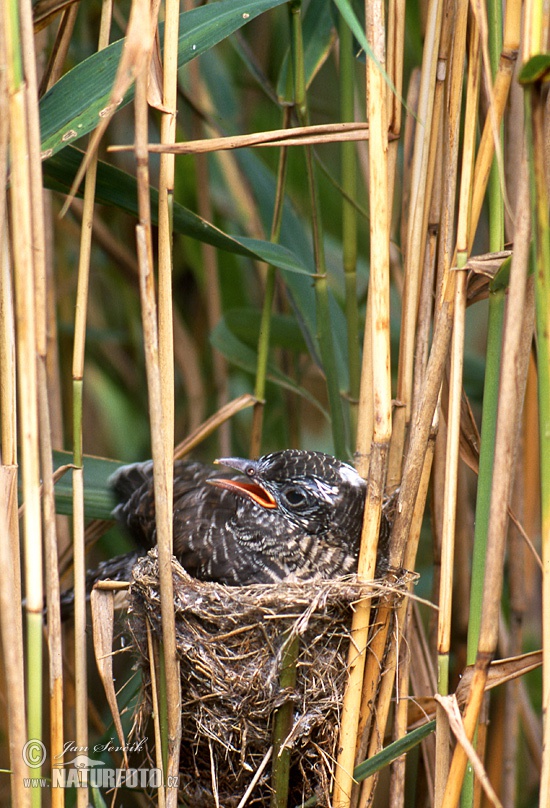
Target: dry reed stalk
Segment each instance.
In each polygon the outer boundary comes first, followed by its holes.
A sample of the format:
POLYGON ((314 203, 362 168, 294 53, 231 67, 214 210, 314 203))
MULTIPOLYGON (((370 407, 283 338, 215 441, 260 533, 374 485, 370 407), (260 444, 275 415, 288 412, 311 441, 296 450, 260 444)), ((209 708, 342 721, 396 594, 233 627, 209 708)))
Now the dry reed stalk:
MULTIPOLYGON (((408 706, 409 702, 411 657, 410 653, 402 653, 398 652, 398 662, 396 672, 396 703, 393 727, 393 740, 405 737, 408 727, 408 706)), ((406 757, 404 756, 395 761, 391 767, 391 776, 389 792, 389 808, 403 808, 405 801, 405 779, 406 757)), ((406 609, 404 617, 405 621, 401 634, 404 642, 410 631, 411 617, 410 609, 406 609)))
MULTIPOLYGON (((39 355, 38 360, 39 413, 41 470, 43 483, 43 511, 46 599, 48 618, 47 632, 50 694, 50 758, 60 765, 63 759, 64 739, 63 716, 63 676, 62 637, 58 559, 58 549, 51 437, 46 359, 45 354, 39 355)), ((61 808, 64 804, 64 796, 63 789, 52 786, 52 808, 61 808)), ((46 298, 41 301, 45 307, 46 298)))
MULTIPOLYGON (((549 412, 548 371, 549 358, 548 341, 548 307, 550 264, 550 242, 548 226, 549 211, 548 166, 545 162, 545 128, 548 124, 548 103, 544 101, 542 82, 538 82, 530 91, 533 140, 532 144, 534 177, 534 186, 532 194, 534 200, 536 237, 537 297, 537 334, 541 366, 539 380, 541 479, 542 496, 541 521, 543 571, 542 592, 543 689, 542 693, 543 713, 543 750, 541 780, 539 796, 540 804, 547 808, 550 802, 550 718, 548 712, 550 701, 550 628, 547 617, 550 610, 550 509, 548 499, 549 466, 547 457, 549 412)), ((545 30, 547 34, 550 27, 547 20, 545 30)))
MULTIPOLYGON (((149 622, 146 625, 150 681, 151 679, 151 695, 153 710, 153 720, 155 739, 156 766, 163 771, 162 746, 159 717, 160 715, 157 679, 158 659, 158 642, 154 640, 149 622)), ((166 803, 164 790, 159 787, 158 794, 158 808, 165 808, 166 803)))
MULTIPOLYGON (((358 565, 358 577, 362 581, 373 577, 376 563, 376 553, 391 431, 391 386, 389 330, 389 237, 390 215, 388 192, 388 124, 386 104, 387 88, 383 72, 385 65, 385 24, 383 3, 375 2, 365 4, 367 37, 378 63, 367 59, 367 113, 369 125, 369 197, 371 214, 370 225, 371 249, 369 296, 371 323, 370 333, 365 346, 365 354, 370 350, 370 367, 368 358, 362 373, 368 372, 372 379, 373 399, 373 422, 372 443, 369 460, 367 497, 358 565)), ((352 623, 352 639, 348 660, 349 678, 343 700, 340 739, 341 750, 337 760, 333 798, 335 808, 347 808, 351 800, 364 671, 372 601, 366 599, 357 604, 352 623)), ((360 450, 370 439, 370 434, 358 433, 358 470, 365 477, 365 460, 360 450)))
MULTIPOLYGON (((412 605, 412 619, 409 632, 406 637, 407 643, 407 651, 415 661, 411 669, 412 698, 421 702, 426 698, 431 700, 437 688, 437 677, 433 660, 433 655, 430 649, 426 632, 416 603, 412 605)), ((430 798, 430 804, 433 805, 433 798, 435 778, 435 739, 433 735, 423 741, 421 749, 426 781, 426 788, 430 798)), ((411 722, 409 726, 413 727, 415 723, 411 722)), ((424 713, 421 709, 422 718, 424 719, 424 713)))
MULTIPOLYGON (((25 715, 25 670, 22 637, 22 613, 20 607, 20 592, 14 575, 19 565, 19 555, 15 564, 9 541, 4 540, 0 542, 0 564, 3 571, 3 580, 0 589, 0 630, 2 643, 9 746, 10 754, 12 804, 26 808, 31 805, 31 790, 24 788, 24 778, 30 774, 21 751, 25 748, 27 733, 25 715)), ((2 537, 18 535, 17 515, 17 466, 1 464, 0 469, 0 521, 2 537)))
MULTIPOLYGON (((167 456, 168 447, 161 428, 164 422, 161 374, 159 358, 159 335, 154 282, 149 192, 149 178, 147 144, 148 127, 147 114, 147 63, 145 63, 136 81, 135 109, 136 117, 136 137, 135 146, 138 180, 138 193, 140 221, 136 228, 138 259, 140 270, 140 286, 147 378, 150 407, 152 454, 155 467, 154 484, 159 558, 163 636, 163 649, 165 658, 166 694, 169 707, 167 716, 160 717, 169 722, 167 728, 168 734, 164 771, 165 775, 178 775, 179 741, 181 730, 181 694, 178 665, 176 657, 175 628, 173 605, 173 583, 171 573, 172 527, 172 466, 173 444, 167 456)), ((171 786, 166 793, 167 805, 174 805, 177 798, 177 789, 171 786)))
POLYGON ((50 57, 42 78, 39 90, 39 97, 42 97, 61 76, 69 48, 79 7, 78 3, 74 3, 63 12, 56 36, 55 42, 51 52, 50 57))
POLYGON ((405 0, 392 0, 388 6, 387 70, 388 76, 396 91, 387 86, 388 136, 390 142, 388 146, 388 209, 392 212, 394 195, 399 142, 401 134, 402 112, 403 66, 405 27, 405 0))
MULTIPOLYGON (((159 363, 162 405, 160 425, 164 441, 164 459, 171 464, 174 442, 174 351, 172 306, 173 236, 173 211, 175 164, 175 156, 164 152, 160 158, 158 217, 158 337, 159 363)), ((174 143, 176 134, 178 56, 179 0, 166 0, 163 59, 162 90, 162 105, 160 127, 161 144, 170 145, 174 143)), ((168 501, 171 521, 173 482, 171 473, 167 471, 166 476, 168 501)), ((156 16, 151 21, 156 25, 156 16)))
POLYGON ((473 240, 479 219, 495 151, 495 134, 498 134, 508 97, 519 46, 521 21, 521 0, 514 0, 506 4, 504 24, 503 46, 498 69, 492 89, 492 110, 487 116, 477 154, 473 187, 469 251, 471 251, 473 240))
MULTIPOLYGON (((168 806, 177 806, 180 745, 181 737, 181 697, 179 669, 176 652, 174 607, 171 570, 173 507, 174 400, 174 352, 172 303, 173 241, 173 216, 175 161, 174 155, 162 154, 160 159, 158 249, 158 356, 160 379, 160 410, 156 423, 152 421, 152 430, 160 430, 159 438, 162 442, 163 486, 167 502, 166 522, 159 534, 159 563, 161 567, 161 604, 163 620, 166 614, 169 624, 163 632, 164 655, 168 708, 167 721, 168 749, 167 769, 168 785, 166 800, 168 806)), ((161 140, 163 144, 175 143, 178 87, 178 48, 180 0, 166 0, 164 38, 162 91, 161 140)))
MULTIPOLYGON (((88 687, 87 678, 86 581, 84 490, 82 446, 82 424, 85 347, 92 232, 94 212, 98 154, 92 153, 86 169, 78 270, 77 295, 76 299, 72 369, 73 389, 73 459, 75 466, 73 473, 73 534, 74 590, 75 695, 76 745, 80 748, 88 748, 88 687)), ((113 0, 103 0, 98 48, 103 49, 108 45, 113 0)), ((88 786, 77 790, 77 805, 83 808, 88 804, 88 786)))
MULTIPOLYGON (((439 672, 438 681, 438 692, 447 696, 449 683, 449 656, 451 644, 451 623, 457 507, 458 475, 460 459, 460 437, 464 349, 467 270, 457 269, 455 295, 447 421, 441 552, 441 569, 439 603, 437 647, 439 672)), ((479 89, 480 43, 476 24, 470 27, 470 37, 466 102, 457 231, 457 251, 461 257, 459 265, 466 263, 469 226, 471 183, 474 161, 476 125, 476 112, 479 89)), ((449 764, 449 726, 444 712, 438 707, 438 720, 436 770, 436 794, 441 794, 447 777, 449 764)))
MULTIPOLYGON (((0 426, 2 454, 0 470, 1 497, 4 540, 0 549, 2 569, 6 570, 6 581, 0 593, 1 632, 5 663, 2 673, 2 683, 6 693, 7 714, 5 727, 10 747, 10 761, 13 772, 11 780, 12 803, 28 805, 30 797, 23 792, 22 779, 28 772, 20 753, 26 739, 24 676, 23 629, 20 609, 12 610, 21 600, 20 556, 21 552, 17 508, 17 411, 15 318, 14 314, 7 211, 7 195, 2 193, 0 197, 0 374, 0 426)), ((0 187, 7 188, 9 137, 10 131, 9 116, 0 117, 0 187)), ((0 73, 0 97, 6 108, 10 105, 7 72, 3 69, 0 73)), ((5 65, 7 60, 4 20, 0 26, 0 62, 5 65)))
POLYGON ((355 464, 358 472, 363 476, 367 476, 371 447, 371 437, 373 433, 374 415, 373 405, 372 364, 372 308, 370 292, 367 298, 361 372, 359 402, 357 416, 357 443, 355 455, 355 464))
POLYGON ((416 105, 418 123, 414 128, 414 147, 405 221, 407 229, 403 234, 406 263, 397 383, 397 399, 402 406, 395 411, 392 438, 392 452, 396 461, 390 463, 389 473, 391 482, 397 486, 401 478, 402 458, 405 450, 406 432, 414 402, 418 398, 426 368, 432 317, 433 278, 437 245, 436 224, 439 220, 440 208, 438 203, 439 189, 434 183, 437 157, 441 165, 441 121, 447 61, 451 38, 450 14, 443 14, 443 2, 429 7, 427 36, 424 46, 424 63, 428 68, 421 71, 416 105), (392 470, 398 466, 399 476, 392 470), (430 125, 422 124, 427 119, 430 125))
MULTIPOLYGON (((379 618, 382 625, 372 642, 376 641, 381 650, 376 658, 373 654, 369 656, 364 677, 365 686, 362 703, 362 720, 370 707, 367 699, 373 699, 380 680, 381 669, 378 660, 383 658, 383 654, 388 642, 389 630, 393 629, 392 637, 384 658, 383 676, 378 695, 376 709, 376 731, 365 721, 362 734, 359 740, 356 757, 356 763, 380 751, 392 699, 394 675, 398 665, 401 631, 407 619, 408 598, 395 611, 382 606, 379 611, 379 618)), ((436 429, 434 429, 428 442, 424 459, 417 500, 411 524, 410 535, 402 565, 405 570, 414 568, 432 466, 436 429)), ((371 776, 365 780, 361 786, 360 792, 356 792, 354 803, 363 808, 371 804, 377 780, 377 776, 371 776)))
MULTIPOLYGON (((492 753, 491 758, 495 757, 501 761, 497 778, 490 777, 492 782, 501 784, 500 792, 504 808, 513 808, 518 788, 518 774, 516 764, 519 748, 520 722, 520 697, 521 681, 518 679, 506 684, 502 710, 505 729, 502 733, 502 754, 500 758, 492 753)), ((505 656, 518 656, 522 653, 524 636, 523 628, 527 598, 527 588, 532 581, 526 580, 525 547, 518 530, 514 525, 510 525, 509 538, 509 555, 515 562, 509 566, 508 572, 510 579, 510 614, 508 621, 510 634, 509 641, 505 656)), ((522 419, 522 436, 520 440, 521 461, 518 465, 518 479, 514 480, 513 510, 523 520, 524 513, 523 490, 523 482, 519 469, 524 467, 524 445, 525 425, 522 419)))
POLYGON ((177 445, 174 451, 174 460, 180 459, 193 450, 192 449, 212 434, 226 421, 242 410, 255 405, 256 399, 250 394, 244 394, 229 402, 204 422, 204 423, 177 445))
MULTIPOLYGON (((34 163, 31 158, 31 152, 36 146, 33 140, 34 128, 28 119, 28 79, 29 63, 23 60, 22 51, 30 45, 20 40, 26 29, 19 16, 20 7, 5 3, 2 7, 2 20, 6 40, 8 106, 11 171, 10 201, 11 207, 11 220, 17 228, 17 237, 12 239, 12 250, 15 279, 16 331, 16 357, 18 372, 18 390, 20 439, 22 468, 22 488, 25 505, 23 520, 23 541, 25 553, 25 574, 27 645, 28 654, 27 671, 27 730, 29 738, 40 739, 42 735, 42 669, 43 661, 42 628, 43 593, 42 546, 38 437, 35 288, 35 265, 33 251, 33 215, 37 215, 32 203, 32 174, 34 163)), ((39 775, 40 766, 33 772, 39 775)))
MULTIPOLYGON (((334 123, 329 124, 307 125, 248 134, 204 139, 194 139, 189 141, 170 144, 158 143, 148 143, 148 148, 151 153, 155 153, 175 155, 188 154, 202 154, 248 147, 283 147, 313 145, 338 142, 363 141, 368 137, 368 124, 362 123, 334 123)), ((110 146, 109 151, 116 152, 123 152, 129 150, 130 146, 120 145, 110 146)), ((394 136, 391 140, 395 140, 398 136, 394 136)))
POLYGON ((428 167, 430 155, 434 153, 438 140, 437 135, 439 118, 433 116, 439 54, 439 46, 444 5, 442 0, 432 0, 429 5, 420 84, 411 175, 410 200, 408 213, 405 258, 405 279, 403 295, 403 311, 401 327, 397 391, 397 398, 403 406, 406 423, 410 420, 412 404, 413 373, 418 307, 426 238, 426 222, 429 209, 430 192, 428 167))
MULTIPOLYGON (((448 95, 443 128, 444 157, 442 169, 442 209, 438 266, 438 288, 442 303, 438 313, 441 318, 445 317, 447 328, 451 331, 455 313, 455 302, 457 294, 457 276, 451 270, 453 264, 455 240, 454 228, 460 121, 467 30, 468 2, 461 2, 457 7, 452 26, 453 34, 451 57, 448 73, 448 95)), ((442 545, 439 602, 444 595, 443 611, 445 618, 439 620, 439 642, 442 648, 446 647, 450 633, 450 606, 452 594, 452 553, 450 549, 454 533, 454 524, 449 524, 449 516, 454 517, 454 510, 449 506, 443 511, 441 529, 442 545)), ((436 714, 438 722, 436 736, 435 791, 434 801, 436 806, 440 806, 449 764, 449 748, 450 732, 446 716, 438 704, 436 714)), ((443 675, 443 682, 447 680, 448 655, 444 651, 439 658, 439 678, 443 675)), ((449 485, 451 481, 449 463, 452 458, 446 457, 445 487, 449 485)), ((456 446, 457 419, 460 422, 460 413, 453 412, 455 426, 452 441, 456 446)), ((463 299, 459 285, 459 303, 463 299)), ((453 462, 455 467, 458 461, 456 455, 453 462)), ((447 495, 443 489, 443 503, 447 495)))
MULTIPOLYGON (((515 461, 520 406, 522 402, 533 330, 533 306, 532 293, 528 289, 527 279, 530 236, 529 190, 527 158, 525 153, 520 167, 521 182, 516 209, 515 247, 510 278, 507 324, 504 336, 501 383, 499 393, 499 419, 495 449, 494 473, 492 486, 485 580, 491 584, 484 587, 484 591, 478 652, 468 701, 463 719, 465 734, 472 741, 482 705, 489 664, 497 645, 501 594, 503 581, 505 544, 508 513, 501 503, 509 503, 511 484, 515 461)), ((466 751, 458 744, 454 752, 443 798, 445 808, 454 808, 458 803, 467 760, 466 751)))
MULTIPOLYGON (((0 260, 0 366, 2 370, 0 381, 0 397, 2 461, 4 465, 17 465, 17 428, 16 415, 17 411, 16 400, 15 327, 13 305, 12 283, 10 267, 9 240, 7 222, 5 218, 1 221, 0 241, 1 245, 0 260)), ((18 553, 14 558, 20 558, 18 553)), ((20 569, 18 563, 15 569, 20 569)))

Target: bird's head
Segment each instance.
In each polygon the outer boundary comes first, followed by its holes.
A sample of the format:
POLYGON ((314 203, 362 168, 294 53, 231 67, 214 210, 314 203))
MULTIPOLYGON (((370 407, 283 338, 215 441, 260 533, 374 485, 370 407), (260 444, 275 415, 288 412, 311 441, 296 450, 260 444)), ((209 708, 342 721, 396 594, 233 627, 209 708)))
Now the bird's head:
POLYGON ((226 479, 210 478, 210 483, 230 490, 253 501, 260 507, 278 512, 310 534, 326 533, 337 542, 344 537, 358 542, 365 499, 366 485, 364 481, 352 467, 327 454, 308 451, 289 449, 266 455, 256 460, 248 460, 240 458, 222 458, 216 461, 241 473, 244 479, 226 479))

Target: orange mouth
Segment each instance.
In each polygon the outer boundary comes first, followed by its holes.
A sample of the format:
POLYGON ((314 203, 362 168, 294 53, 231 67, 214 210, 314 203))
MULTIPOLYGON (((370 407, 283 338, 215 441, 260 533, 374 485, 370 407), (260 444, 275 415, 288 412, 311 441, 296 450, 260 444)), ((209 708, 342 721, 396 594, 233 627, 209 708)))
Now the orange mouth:
POLYGON ((253 501, 265 509, 273 509, 277 508, 277 503, 270 493, 260 486, 256 484, 237 480, 218 478, 210 478, 206 482, 217 487, 232 491, 253 501))

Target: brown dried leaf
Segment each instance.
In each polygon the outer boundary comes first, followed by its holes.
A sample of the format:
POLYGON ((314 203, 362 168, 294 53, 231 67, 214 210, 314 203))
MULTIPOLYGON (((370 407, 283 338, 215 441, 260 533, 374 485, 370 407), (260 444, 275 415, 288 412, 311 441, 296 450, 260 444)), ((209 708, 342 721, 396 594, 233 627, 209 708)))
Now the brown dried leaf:
MULTIPOLYGON (((537 651, 514 657, 494 661, 489 668, 488 678, 485 691, 519 677, 542 665, 542 651, 537 651)), ((435 718, 435 697, 416 697, 410 704, 408 712, 408 729, 410 730, 430 719, 435 718)), ((458 705, 462 708, 467 700, 473 674, 474 666, 472 665, 466 668, 461 676, 460 682, 455 693, 458 705)))
POLYGON ((469 270, 467 285, 467 304, 470 305, 488 297, 489 291, 489 284, 493 279, 502 265, 512 254, 511 250, 499 251, 501 252, 483 254, 479 256, 472 256, 465 265, 465 269, 469 270))
POLYGON ((154 42, 149 69, 149 74, 147 90, 147 98, 148 104, 162 112, 169 112, 168 108, 163 104, 163 71, 159 35, 157 30, 154 42))
POLYGON ((103 684, 117 733, 120 739, 125 766, 128 767, 125 739, 117 703, 113 675, 112 650, 114 618, 114 591, 93 588, 91 595, 91 603, 94 649, 98 671, 103 684))
MULTIPOLYGON (((490 664, 487 682, 485 689, 488 690, 523 675, 528 672, 537 668, 542 664, 542 651, 537 651, 518 656, 495 661, 490 664)), ((459 684, 456 690, 456 695, 458 703, 461 707, 465 705, 469 694, 470 686, 474 670, 474 666, 470 664, 464 671, 459 684)))
POLYGON ((461 405, 460 442, 460 453, 462 459, 476 475, 479 470, 479 456, 481 439, 475 418, 468 398, 463 389, 462 394, 461 405))

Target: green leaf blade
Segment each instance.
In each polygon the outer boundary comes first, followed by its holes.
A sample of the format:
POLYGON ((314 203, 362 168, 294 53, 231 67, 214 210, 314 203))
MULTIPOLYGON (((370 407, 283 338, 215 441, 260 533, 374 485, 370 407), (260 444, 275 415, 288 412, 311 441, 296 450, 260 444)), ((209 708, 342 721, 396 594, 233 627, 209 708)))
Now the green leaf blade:
MULTIPOLYGON (((124 43, 122 38, 80 63, 65 75, 45 94, 40 103, 40 117, 42 152, 44 156, 52 156, 73 141, 87 134, 97 126, 103 110, 107 107, 124 43)), ((286 0, 222 0, 218 2, 190 10, 180 15, 180 34, 178 46, 178 68, 182 66, 211 48, 249 22, 266 11, 283 4, 286 0)), ((124 106, 133 99, 134 91, 133 86, 126 94, 120 106, 124 106)), ((162 35, 162 23, 158 28, 162 35)))

